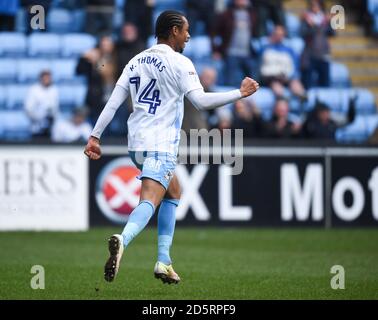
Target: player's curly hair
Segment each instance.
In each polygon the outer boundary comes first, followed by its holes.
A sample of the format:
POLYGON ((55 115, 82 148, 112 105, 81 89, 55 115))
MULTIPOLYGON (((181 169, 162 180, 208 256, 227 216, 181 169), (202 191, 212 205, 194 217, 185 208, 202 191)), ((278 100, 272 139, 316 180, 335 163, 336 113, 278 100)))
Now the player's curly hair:
POLYGON ((171 29, 175 26, 176 26, 180 29, 182 28, 184 24, 184 20, 183 19, 184 15, 181 13, 177 11, 172 10, 168 10, 163 12, 158 16, 156 23, 155 30, 155 37, 159 39, 168 39, 170 34, 171 29))

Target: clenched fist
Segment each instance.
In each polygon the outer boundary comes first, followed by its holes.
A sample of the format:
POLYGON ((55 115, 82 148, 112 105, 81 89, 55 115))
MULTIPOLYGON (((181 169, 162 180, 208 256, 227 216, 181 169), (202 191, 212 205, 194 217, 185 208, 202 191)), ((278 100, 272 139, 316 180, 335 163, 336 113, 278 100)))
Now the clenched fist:
POLYGON ((242 95, 243 98, 251 95, 256 92, 259 88, 259 84, 253 79, 248 77, 245 77, 241 83, 240 91, 242 95))
POLYGON ((86 155, 92 160, 98 160, 101 156, 100 140, 98 138, 91 136, 93 137, 90 137, 84 151, 85 155, 86 155))

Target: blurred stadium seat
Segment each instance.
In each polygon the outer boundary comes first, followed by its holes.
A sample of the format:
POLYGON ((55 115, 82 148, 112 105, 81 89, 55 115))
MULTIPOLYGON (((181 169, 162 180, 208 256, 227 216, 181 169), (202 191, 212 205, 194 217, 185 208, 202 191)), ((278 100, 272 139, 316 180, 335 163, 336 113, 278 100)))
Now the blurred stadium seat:
POLYGON ((97 42, 96 38, 90 34, 80 33, 73 33, 69 34, 62 35, 62 57, 78 57, 88 50, 95 47, 97 42))
POLYGON ((368 0, 367 3, 368 11, 372 14, 374 14, 378 12, 378 0, 368 0))
POLYGON ((61 8, 53 8, 48 12, 47 17, 47 27, 49 31, 49 32, 63 34, 71 32, 73 32, 73 27, 74 23, 73 18, 69 10, 61 8))
POLYGON ((51 64, 48 60, 42 59, 20 59, 18 62, 18 81, 23 83, 26 82, 33 82, 37 81, 42 70, 50 70, 51 64))
POLYGON ((6 91, 5 87, 0 85, 0 110, 4 108, 5 107, 6 99, 6 94, 5 89, 6 91))
POLYGON ((8 58, 4 58, 6 59, 0 59, 0 84, 5 84, 12 83, 16 80, 17 74, 17 60, 8 58))
POLYGON ((60 55, 61 47, 61 41, 60 37, 56 34, 48 33, 32 33, 28 38, 28 55, 32 57, 57 57, 60 55))
POLYGON ((30 139, 31 135, 30 128, 30 122, 24 111, 0 111, 0 138, 7 140, 26 140, 30 139))
POLYGON ((249 100, 249 99, 253 101, 261 112, 262 117, 266 120, 269 120, 271 117, 275 102, 275 97, 273 91, 269 88, 264 87, 260 87, 260 88, 255 94, 245 99, 249 100))
POLYGON ((305 46, 305 44, 304 40, 300 37, 293 37, 289 39, 285 39, 285 43, 290 47, 291 47, 294 52, 299 56, 301 56, 305 46))
POLYGON ((350 77, 348 68, 343 64, 341 63, 336 62, 332 62, 330 66, 330 71, 331 87, 342 88, 350 87, 351 82, 350 81, 350 77))
POLYGON ((294 14, 290 12, 286 12, 285 15, 286 25, 287 33, 288 37, 295 37, 300 36, 301 22, 297 15, 294 14))
POLYGON ((75 72, 76 70, 77 63, 77 59, 55 59, 51 61, 51 68, 53 80, 56 83, 68 83, 72 84, 77 83, 82 84, 86 82, 86 81, 85 77, 78 76, 77 77, 75 72))
POLYGON ((24 33, 27 31, 27 12, 24 8, 20 7, 16 15, 15 27, 15 31, 17 32, 24 33))
POLYGON ((24 34, 15 32, 0 32, 0 56, 5 56, 14 58, 17 57, 21 57, 25 56, 26 52, 27 44, 26 36, 24 34))
POLYGON ((175 10, 184 11, 184 1, 180 0, 156 0, 155 3, 155 10, 161 11, 168 10, 175 10))
POLYGON ((348 109, 349 103, 350 98, 357 96, 356 107, 356 114, 361 115, 375 114, 376 112, 375 99, 373 94, 369 90, 361 88, 344 89, 328 88, 313 88, 308 91, 308 98, 309 98, 306 109, 308 111, 312 109, 315 105, 317 99, 322 102, 326 104, 330 107, 331 111, 339 113, 346 113, 348 109))
POLYGON ((5 108, 9 110, 22 110, 24 106, 24 101, 26 97, 28 90, 31 87, 28 85, 22 85, 17 84, 13 85, 9 85, 4 87, 5 95, 5 108))
MULTIPOLYGON (((305 44, 303 39, 299 37, 293 37, 291 38, 285 38, 284 40, 284 44, 291 48, 295 53, 298 57, 302 54, 305 44)), ((255 51, 258 52, 265 46, 269 44, 269 37, 262 37, 260 38, 253 38, 251 41, 252 46, 255 51)))
POLYGON ((84 106, 87 90, 87 86, 82 84, 83 85, 58 85, 59 99, 59 107, 61 111, 65 113, 73 111, 75 108, 84 106))
POLYGON ((207 60, 211 58, 212 50, 211 45, 211 41, 209 37, 205 35, 201 36, 197 36, 192 39, 193 40, 191 45, 188 43, 192 42, 190 40, 186 45, 185 51, 185 55, 192 56, 196 60, 207 60))
POLYGON ((345 127, 338 129, 336 133, 336 141, 343 143, 360 143, 366 141, 370 136, 378 125, 378 115, 364 115, 362 116, 358 116, 353 123, 345 127))

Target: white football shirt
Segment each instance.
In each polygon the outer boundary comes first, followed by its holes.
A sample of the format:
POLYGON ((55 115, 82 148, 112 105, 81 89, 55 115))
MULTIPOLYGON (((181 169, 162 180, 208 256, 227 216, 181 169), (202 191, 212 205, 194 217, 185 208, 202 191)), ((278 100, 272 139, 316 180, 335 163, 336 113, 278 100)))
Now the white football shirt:
POLYGON ((156 151, 177 154, 180 137, 180 131, 184 114, 183 97, 192 90, 203 89, 193 64, 188 58, 173 50, 170 46, 163 44, 157 44, 135 56, 125 67, 122 74, 117 83, 128 91, 132 99, 133 111, 128 120, 128 150, 133 151, 156 151))

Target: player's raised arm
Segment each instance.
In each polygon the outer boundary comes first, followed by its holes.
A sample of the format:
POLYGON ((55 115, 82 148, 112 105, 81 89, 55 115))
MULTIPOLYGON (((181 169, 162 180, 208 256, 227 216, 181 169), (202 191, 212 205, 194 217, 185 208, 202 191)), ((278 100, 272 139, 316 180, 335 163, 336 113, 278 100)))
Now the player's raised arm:
POLYGON ((101 156, 100 139, 103 132, 113 118, 120 105, 125 101, 128 96, 129 92, 126 88, 118 84, 117 84, 114 89, 109 99, 99 117, 93 130, 86 146, 84 152, 91 160, 98 160, 101 156))
POLYGON ((193 105, 202 110, 211 109, 235 102, 237 100, 251 95, 259 89, 259 84, 254 80, 246 76, 241 83, 240 89, 237 89, 226 92, 214 93, 207 93, 202 89, 198 89, 191 91, 187 94, 188 99, 192 102, 193 105))

